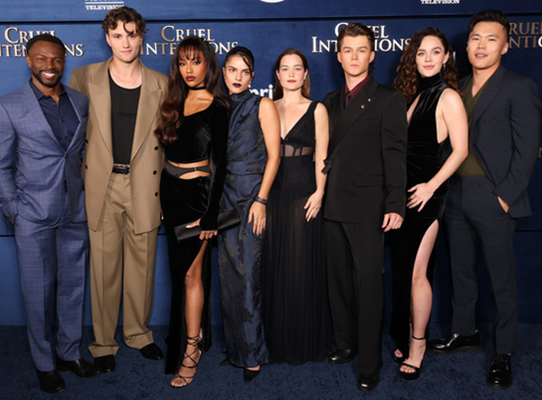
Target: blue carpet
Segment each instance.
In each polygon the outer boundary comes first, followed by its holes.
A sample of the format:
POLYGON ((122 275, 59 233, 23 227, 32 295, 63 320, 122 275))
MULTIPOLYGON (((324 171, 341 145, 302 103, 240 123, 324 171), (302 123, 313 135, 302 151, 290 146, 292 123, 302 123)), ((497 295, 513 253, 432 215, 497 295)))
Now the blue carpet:
MULTIPOLYGON (((153 362, 143 359, 138 352, 122 345, 116 357, 117 368, 113 373, 88 379, 79 378, 70 372, 62 373, 68 387, 63 393, 51 396, 40 391, 31 361, 24 327, 0 327, 0 400, 41 399, 83 400, 190 399, 294 399, 385 399, 389 400, 416 399, 542 399, 542 386, 540 376, 542 372, 542 325, 522 324, 519 328, 520 347, 513 359, 514 383, 510 389, 503 391, 492 390, 485 384, 485 377, 492 355, 492 343, 490 325, 481 326, 484 351, 477 354, 460 353, 447 356, 441 356, 428 353, 425 359, 420 380, 408 382, 402 381, 397 373, 398 367, 391 359, 393 345, 389 337, 385 335, 383 347, 384 365, 381 371, 381 382, 377 388, 367 393, 360 392, 356 386, 356 362, 334 366, 327 363, 308 363, 302 366, 278 365, 264 366, 260 375, 248 385, 243 382, 242 370, 232 367, 219 367, 219 362, 224 358, 221 326, 214 327, 214 344, 210 351, 203 355, 195 380, 191 385, 183 389, 173 389, 168 386, 171 378, 163 373, 164 361, 153 362)), ((153 327, 156 342, 164 349, 164 341, 167 331, 166 326, 153 327)), ((430 334, 435 338, 447 334, 447 327, 433 325, 430 334)), ((90 327, 85 327, 83 343, 85 347, 93 340, 90 327)), ((91 359, 86 347, 83 351, 84 358, 91 359)))

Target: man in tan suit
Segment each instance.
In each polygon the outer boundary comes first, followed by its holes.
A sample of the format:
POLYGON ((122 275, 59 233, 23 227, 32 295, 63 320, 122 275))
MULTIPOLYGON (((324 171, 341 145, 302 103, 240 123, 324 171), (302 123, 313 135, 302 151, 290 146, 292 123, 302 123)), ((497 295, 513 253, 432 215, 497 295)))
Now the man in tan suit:
POLYGON ((95 341, 88 347, 97 365, 108 373, 115 369, 115 355, 119 347, 114 338, 117 325, 121 298, 123 302, 123 339, 127 346, 138 349, 145 358, 156 360, 163 358, 161 350, 154 342, 152 332, 148 327, 152 306, 157 237, 160 220, 159 184, 163 161, 163 150, 154 134, 160 115, 160 107, 167 87, 167 76, 144 66, 138 58, 146 27, 143 17, 133 9, 125 6, 109 11, 102 25, 113 54, 108 61, 79 68, 73 71, 70 86, 86 95, 90 101, 86 151, 83 170, 90 241, 91 288, 92 316, 95 341))

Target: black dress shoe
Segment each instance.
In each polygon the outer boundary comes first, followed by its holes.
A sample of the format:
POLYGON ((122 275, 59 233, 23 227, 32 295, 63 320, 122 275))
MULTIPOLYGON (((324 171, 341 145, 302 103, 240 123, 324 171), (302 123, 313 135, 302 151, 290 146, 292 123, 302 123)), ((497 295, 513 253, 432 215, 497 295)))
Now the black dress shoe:
POLYGON ((338 364, 347 363, 353 361, 355 357, 355 352, 350 349, 338 349, 332 353, 328 356, 328 359, 331 364, 338 364))
POLYGON ((94 359, 94 363, 97 367, 101 369, 102 372, 106 374, 107 373, 113 372, 115 370, 116 364, 115 359, 113 355, 105 355, 107 356, 95 357, 94 359))
POLYGON ((512 384, 512 380, 511 357, 509 354, 496 354, 493 358, 490 367, 487 378, 487 384, 493 389, 500 390, 509 388, 512 384))
POLYGON ((62 372, 67 371, 71 371, 79 377, 87 378, 96 376, 102 373, 101 369, 95 365, 90 363, 83 358, 73 361, 67 361, 60 359, 58 356, 56 360, 57 369, 62 372))
POLYGON ((159 347, 154 343, 150 343, 152 344, 147 345, 139 350, 142 356, 150 360, 159 360, 163 359, 163 354, 159 347))
POLYGON ((479 332, 475 331, 474 335, 467 336, 457 333, 450 333, 447 337, 430 341, 428 346, 430 351, 437 354, 450 354, 460 352, 476 353, 481 351, 481 341, 479 332))
POLYGON ((248 369, 245 368, 243 374, 244 378, 244 382, 247 383, 251 382, 254 379, 259 375, 261 371, 261 366, 260 369, 256 370, 252 370, 248 369))
POLYGON ((369 391, 373 389, 378 385, 379 381, 379 375, 377 374, 378 375, 368 378, 362 377, 361 374, 358 378, 358 383, 357 381, 358 388, 359 390, 364 391, 369 391))
POLYGON ((66 387, 65 382, 59 373, 56 369, 51 371, 36 371, 37 373, 40 384, 40 389, 45 392, 53 394, 62 392, 66 387))

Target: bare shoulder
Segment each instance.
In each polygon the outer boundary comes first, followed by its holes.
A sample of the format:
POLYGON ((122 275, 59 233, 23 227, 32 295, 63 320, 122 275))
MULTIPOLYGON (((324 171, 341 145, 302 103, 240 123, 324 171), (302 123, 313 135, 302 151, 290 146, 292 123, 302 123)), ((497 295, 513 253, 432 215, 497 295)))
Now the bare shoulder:
POLYGON ((266 97, 262 97, 261 101, 260 102, 260 111, 265 113, 267 112, 271 112, 275 111, 276 113, 276 108, 274 102, 270 98, 266 97))
POLYGON ((460 95, 456 90, 450 88, 446 88, 443 92, 441 96, 440 103, 439 105, 441 105, 445 107, 464 107, 462 99, 460 95))
POLYGON ((323 118, 328 116, 328 114, 326 106, 322 103, 318 102, 318 103, 315 110, 315 116, 318 118, 323 118))

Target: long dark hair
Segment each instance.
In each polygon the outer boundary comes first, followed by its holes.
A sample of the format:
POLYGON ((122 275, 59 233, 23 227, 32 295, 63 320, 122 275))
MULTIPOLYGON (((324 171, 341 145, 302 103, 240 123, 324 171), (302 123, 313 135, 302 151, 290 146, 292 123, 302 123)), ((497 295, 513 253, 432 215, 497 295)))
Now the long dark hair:
POLYGON ((395 87, 403 92, 409 104, 413 101, 418 89, 419 83, 419 74, 417 70, 416 59, 416 55, 423 39, 428 36, 434 36, 440 40, 444 48, 444 52, 450 54, 446 64, 442 69, 443 80, 454 90, 458 91, 458 74, 453 55, 453 51, 446 37, 441 31, 434 27, 427 27, 415 33, 414 33, 401 58, 400 64, 397 70, 398 74, 395 83, 395 87))
POLYGON ((228 104, 228 100, 222 89, 220 66, 215 52, 212 46, 203 39, 196 36, 187 36, 178 45, 172 58, 166 98, 161 107, 161 121, 155 133, 162 144, 166 146, 174 142, 177 138, 176 131, 182 123, 184 117, 183 113, 185 101, 189 90, 188 86, 183 79, 179 70, 179 59, 182 58, 190 60, 201 56, 207 65, 206 75, 204 81, 205 88, 210 94, 228 104))
POLYGON ((281 62, 284 57, 288 55, 295 55, 299 56, 302 61, 303 67, 307 74, 302 87, 301 92, 304 97, 309 98, 310 94, 310 75, 309 70, 308 63, 305 56, 301 51, 295 48, 288 48, 281 53, 278 58, 275 65, 275 87, 273 95, 273 99, 277 100, 283 97, 283 88, 277 75, 279 71, 281 62))

